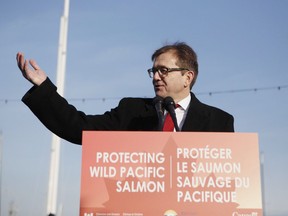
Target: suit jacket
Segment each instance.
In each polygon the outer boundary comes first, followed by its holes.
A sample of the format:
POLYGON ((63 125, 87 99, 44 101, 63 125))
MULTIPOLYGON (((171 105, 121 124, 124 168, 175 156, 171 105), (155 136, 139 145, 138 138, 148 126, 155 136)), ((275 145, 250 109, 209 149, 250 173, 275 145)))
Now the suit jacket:
MULTIPOLYGON (((123 98, 117 107, 101 115, 88 115, 78 110, 57 93, 57 87, 47 78, 40 86, 31 88, 24 96, 22 100, 47 128, 60 137, 76 144, 81 144, 82 140, 82 130, 101 130, 124 131, 156 131, 158 124, 158 117, 155 109, 153 105, 153 99, 143 98, 123 98)), ((215 107, 212 107, 202 103, 191 92, 191 100, 188 112, 181 131, 224 132, 234 132, 233 120, 233 116, 215 107)))

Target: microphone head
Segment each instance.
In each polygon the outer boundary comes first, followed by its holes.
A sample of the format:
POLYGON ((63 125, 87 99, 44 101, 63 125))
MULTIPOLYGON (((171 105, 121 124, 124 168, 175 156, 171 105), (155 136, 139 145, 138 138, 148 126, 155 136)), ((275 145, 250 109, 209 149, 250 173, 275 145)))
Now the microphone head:
POLYGON ((162 104, 163 102, 163 98, 160 96, 156 96, 155 98, 154 96, 153 102, 154 106, 159 103, 162 104))
POLYGON ((161 112, 163 115, 163 108, 164 110, 163 102, 163 98, 160 96, 156 96, 153 100, 153 104, 157 112, 161 112))
POLYGON ((156 110, 158 117, 158 130, 161 131, 163 127, 164 121, 164 112, 163 108, 164 110, 163 103, 163 98, 159 96, 156 96, 153 100, 153 104, 156 110))
POLYGON ((173 106, 175 109, 175 106, 176 108, 175 103, 172 97, 168 96, 165 98, 164 99, 163 103, 164 101, 164 106, 167 110, 169 108, 167 107, 173 106))

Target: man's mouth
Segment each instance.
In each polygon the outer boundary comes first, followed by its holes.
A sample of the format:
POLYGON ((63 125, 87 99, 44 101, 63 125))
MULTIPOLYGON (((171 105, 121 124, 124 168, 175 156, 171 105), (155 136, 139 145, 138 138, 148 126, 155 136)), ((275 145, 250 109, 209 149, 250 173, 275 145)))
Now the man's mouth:
POLYGON ((155 83, 154 82, 154 87, 157 88, 164 87, 164 85, 163 84, 155 83))
POLYGON ((154 85, 154 89, 157 90, 158 90, 164 87, 163 85, 154 85))

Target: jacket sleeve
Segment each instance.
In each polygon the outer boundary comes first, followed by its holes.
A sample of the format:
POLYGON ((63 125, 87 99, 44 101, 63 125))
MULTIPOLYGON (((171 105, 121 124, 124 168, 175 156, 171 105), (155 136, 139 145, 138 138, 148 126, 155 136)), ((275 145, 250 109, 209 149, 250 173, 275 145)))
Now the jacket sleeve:
POLYGON ((68 103, 66 99, 62 97, 57 93, 57 89, 55 85, 48 78, 39 86, 34 86, 23 96, 22 100, 43 124, 51 131, 60 137, 70 142, 77 144, 81 144, 82 140, 82 130, 119 130, 119 119, 117 116, 117 108, 113 109, 109 112, 102 115, 87 115, 83 112, 78 110, 73 106, 68 103))
POLYGON ((233 116, 229 114, 229 115, 226 126, 227 132, 234 132, 234 117, 233 116))

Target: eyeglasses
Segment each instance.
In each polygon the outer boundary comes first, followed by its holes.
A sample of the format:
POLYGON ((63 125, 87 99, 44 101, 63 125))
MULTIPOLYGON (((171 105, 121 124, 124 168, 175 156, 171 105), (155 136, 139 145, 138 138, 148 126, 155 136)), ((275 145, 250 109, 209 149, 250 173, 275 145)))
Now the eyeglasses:
POLYGON ((161 77, 167 76, 169 72, 180 71, 186 70, 189 71, 189 69, 183 68, 165 68, 167 67, 155 68, 154 67, 147 70, 147 71, 149 75, 150 79, 151 77, 152 79, 157 71, 161 77))

